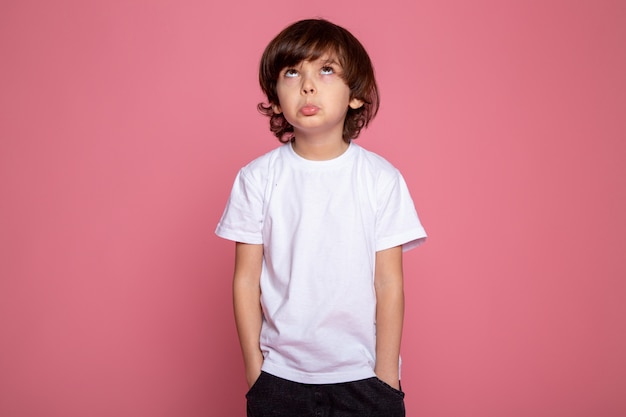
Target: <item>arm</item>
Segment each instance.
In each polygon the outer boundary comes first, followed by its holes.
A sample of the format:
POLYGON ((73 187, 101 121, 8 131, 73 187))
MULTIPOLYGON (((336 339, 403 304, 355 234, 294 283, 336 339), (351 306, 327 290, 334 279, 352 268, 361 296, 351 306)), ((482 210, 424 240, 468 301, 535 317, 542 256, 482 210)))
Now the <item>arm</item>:
POLYGON ((247 244, 236 242, 235 269, 233 281, 233 302, 236 326, 242 351, 248 386, 252 385, 260 375, 263 358, 260 348, 260 335, 262 320, 262 311, 260 301, 260 279, 263 255, 263 245, 247 244))
POLYGON ((402 246, 397 246, 376 253, 375 281, 374 282, 377 300, 376 311, 376 358, 375 373, 382 381, 399 390, 399 378, 398 369, 404 310, 403 274, 402 265, 402 246))

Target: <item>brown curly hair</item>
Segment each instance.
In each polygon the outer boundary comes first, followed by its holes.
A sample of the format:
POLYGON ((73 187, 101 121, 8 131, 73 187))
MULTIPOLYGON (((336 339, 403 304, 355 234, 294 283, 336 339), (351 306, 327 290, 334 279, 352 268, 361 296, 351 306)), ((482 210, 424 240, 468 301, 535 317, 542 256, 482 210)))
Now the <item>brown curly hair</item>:
POLYGON ((269 103, 259 103, 257 107, 260 112, 270 118, 270 129, 281 142, 285 143, 293 140, 293 128, 283 115, 274 113, 271 105, 279 105, 276 88, 279 75, 284 68, 294 66, 305 60, 315 60, 327 53, 335 54, 343 69, 342 77, 350 89, 350 99, 359 99, 365 104, 357 109, 349 108, 344 122, 343 139, 346 143, 358 137, 361 129, 367 126, 377 113, 380 101, 372 63, 364 47, 349 31, 324 19, 305 19, 292 24, 279 33, 267 46, 260 61, 259 78, 261 88, 269 103))

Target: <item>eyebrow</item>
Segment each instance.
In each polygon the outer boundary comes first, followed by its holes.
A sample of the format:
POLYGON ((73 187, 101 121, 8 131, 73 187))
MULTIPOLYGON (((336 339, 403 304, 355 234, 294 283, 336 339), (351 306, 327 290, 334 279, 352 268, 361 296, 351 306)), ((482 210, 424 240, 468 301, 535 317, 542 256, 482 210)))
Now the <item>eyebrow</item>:
POLYGON ((338 61, 333 57, 330 57, 322 61, 323 64, 333 64, 340 65, 338 61))
POLYGON ((329 58, 322 61, 321 60, 321 65, 324 66, 332 66, 330 65, 337 67, 342 70, 343 70, 343 68, 341 64, 334 58, 329 58))
MULTIPOLYGON (((323 59, 323 57, 319 57, 314 61, 320 60, 322 66, 323 65, 334 65, 340 68, 340 69, 344 69, 343 68, 341 64, 337 59, 333 57, 328 57, 330 58, 323 59)), ((306 59, 301 61, 296 64, 289 66, 285 66, 281 71, 281 72, 289 69, 296 69, 303 63, 301 62, 307 61, 311 62, 311 60, 306 60, 306 59)))

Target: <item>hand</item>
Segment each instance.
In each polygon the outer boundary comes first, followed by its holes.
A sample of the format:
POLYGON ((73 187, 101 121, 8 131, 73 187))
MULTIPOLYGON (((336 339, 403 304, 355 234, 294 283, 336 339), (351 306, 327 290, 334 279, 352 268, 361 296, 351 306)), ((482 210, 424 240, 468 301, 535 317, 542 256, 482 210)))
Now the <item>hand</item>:
POLYGON ((387 384, 397 390, 400 390, 400 383, 397 372, 381 373, 383 372, 376 372, 376 374, 378 378, 379 379, 387 384))
POLYGON ((251 388, 258 379, 261 373, 261 372, 260 368, 258 369, 251 370, 246 372, 247 384, 248 382, 248 388, 251 388))

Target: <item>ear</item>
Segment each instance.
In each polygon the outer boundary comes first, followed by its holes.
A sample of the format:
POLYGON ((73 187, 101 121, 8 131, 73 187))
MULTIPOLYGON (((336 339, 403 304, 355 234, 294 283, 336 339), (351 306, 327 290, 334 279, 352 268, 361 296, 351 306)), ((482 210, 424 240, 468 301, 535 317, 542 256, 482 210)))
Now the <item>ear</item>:
POLYGON ((282 112, 280 105, 274 104, 271 105, 272 109, 275 114, 281 114, 282 112))
POLYGON ((353 98, 349 103, 349 107, 355 110, 363 106, 364 105, 364 101, 356 98, 353 98))

